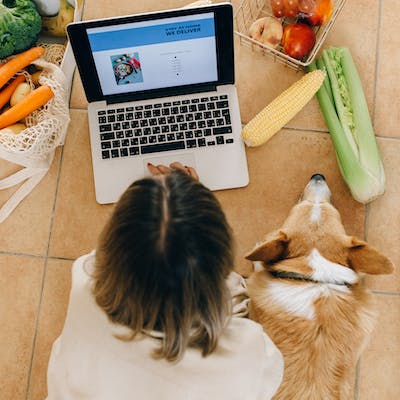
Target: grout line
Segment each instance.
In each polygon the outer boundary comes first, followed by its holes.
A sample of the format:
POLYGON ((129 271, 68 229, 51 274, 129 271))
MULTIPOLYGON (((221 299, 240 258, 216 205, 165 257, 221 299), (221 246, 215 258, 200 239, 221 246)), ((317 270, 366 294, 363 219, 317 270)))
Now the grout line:
POLYGON ((57 200, 61 170, 64 152, 64 146, 62 146, 58 168, 58 171, 56 185, 56 189, 54 194, 54 198, 51 216, 50 219, 50 225, 48 239, 48 243, 46 253, 43 273, 42 278, 39 301, 37 309, 37 315, 35 323, 35 329, 33 338, 31 355, 29 364, 28 373, 28 377, 26 389, 26 400, 29 400, 32 372, 35 355, 36 343, 38 334, 38 330, 40 318, 41 307, 43 299, 43 295, 46 277, 49 257, 50 243, 51 235, 54 222, 55 211, 57 200))
POLYGON ((56 187, 53 206, 50 221, 50 227, 49 231, 48 244, 46 254, 47 259, 49 257, 50 245, 50 241, 52 233, 54 222, 56 205, 58 196, 60 179, 61 175, 61 171, 64 155, 65 141, 62 147, 60 157, 56 187))
MULTIPOLYGON (((372 114, 371 118, 373 127, 375 127, 376 110, 377 88, 378 84, 377 83, 378 79, 379 61, 380 36, 381 22, 382 0, 379 0, 378 5, 378 12, 377 19, 378 19, 376 43, 375 48, 375 63, 374 78, 373 99, 372 114)), ((366 204, 365 209, 364 234, 364 240, 368 242, 368 228, 369 224, 370 204, 366 204)))
POLYGON ((78 111, 85 112, 83 111, 87 112, 87 106, 84 108, 70 107, 70 111, 78 111))
POLYGON ((46 255, 33 254, 16 252, 4 251, 0 250, 0 255, 18 256, 25 257, 31 257, 35 258, 44 259, 46 258, 46 255))
POLYGON ((329 131, 324 129, 315 128, 311 128, 303 127, 305 128, 299 127, 285 126, 281 129, 289 130, 300 131, 313 132, 329 134, 329 131))
POLYGON ((35 323, 35 327, 32 344, 32 348, 28 371, 26 391, 26 400, 29 400, 32 369, 34 358, 35 353, 36 341, 38 333, 38 328, 40 317, 40 313, 43 296, 43 292, 44 288, 46 273, 47 269, 48 259, 46 258, 44 264, 42 278, 39 301, 37 309, 37 315, 35 323))
POLYGON ((371 205, 367 204, 365 205, 364 206, 365 212, 364 229, 364 239, 367 243, 368 241, 368 230, 369 222, 370 206, 371 205))
POLYGON ((369 290, 369 292, 373 294, 387 296, 400 297, 400 293, 398 292, 392 292, 376 290, 369 290))
POLYGON ((9 256, 28 257, 43 259, 57 260, 74 261, 77 259, 75 258, 64 257, 58 256, 51 256, 34 254, 26 253, 15 252, 5 251, 0 250, 0 255, 9 256))
POLYGON ((360 357, 357 362, 356 366, 356 370, 354 388, 354 400, 359 400, 359 393, 360 375, 360 369, 361 357, 360 357))
POLYGON ((378 139, 387 140, 400 140, 400 137, 394 137, 382 135, 376 135, 377 140, 378 139))
MULTIPOLYGON (((330 131, 316 128, 298 127, 284 126, 281 130, 286 130, 301 131, 305 132, 322 133, 330 135, 330 131)), ((400 140, 400 137, 394 137, 381 135, 377 135, 375 136, 379 139, 386 140, 400 140)), ((242 124, 243 127, 246 124, 242 124)))
POLYGON ((378 5, 378 19, 377 34, 375 54, 375 58, 374 89, 373 101, 372 120, 373 125, 375 128, 376 110, 376 103, 377 95, 378 79, 379 65, 380 65, 379 61, 380 41, 381 26, 382 8, 382 0, 379 0, 378 5))
POLYGON ((50 260, 57 260, 68 261, 72 261, 72 262, 76 260, 76 258, 72 258, 56 256, 48 256, 47 259, 50 260))
POLYGON ((366 204, 365 207, 365 212, 364 229, 364 239, 367 243, 368 241, 368 232, 369 220, 370 208, 370 204, 366 204))

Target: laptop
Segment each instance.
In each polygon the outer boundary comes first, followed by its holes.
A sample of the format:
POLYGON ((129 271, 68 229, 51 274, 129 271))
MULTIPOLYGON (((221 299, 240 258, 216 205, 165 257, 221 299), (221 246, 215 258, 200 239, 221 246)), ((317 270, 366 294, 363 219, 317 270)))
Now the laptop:
POLYGON ((134 181, 149 175, 147 163, 168 165, 175 161, 195 168, 203 184, 213 191, 246 186, 249 180, 245 149, 241 136, 241 122, 237 93, 234 83, 233 13, 230 3, 220 3, 215 5, 172 10, 73 23, 68 26, 67 31, 88 103, 88 113, 91 149, 95 185, 96 199, 100 204, 116 202, 128 186, 134 181))

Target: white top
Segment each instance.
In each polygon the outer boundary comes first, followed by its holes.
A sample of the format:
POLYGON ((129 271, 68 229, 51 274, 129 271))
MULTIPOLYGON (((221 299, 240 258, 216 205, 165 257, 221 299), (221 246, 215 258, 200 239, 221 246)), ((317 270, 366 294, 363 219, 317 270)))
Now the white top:
MULTIPOLYGON (((151 356, 152 351, 158 343, 158 339, 150 335, 142 339, 126 342, 115 338, 112 333, 121 333, 128 328, 111 323, 101 308, 97 305, 91 292, 91 279, 89 275, 94 265, 95 253, 93 252, 76 260, 73 266, 71 292, 65 325, 59 338, 54 342, 48 368, 48 400, 130 400, 134 399, 143 400, 263 400, 270 399, 280 385, 283 373, 283 359, 279 351, 262 329, 260 325, 248 319, 233 316, 218 343, 216 350, 205 359, 197 349, 187 349, 182 360, 177 363, 170 363, 164 360, 154 360, 151 356)), ((243 314, 245 309, 246 301, 241 301, 245 290, 244 281, 238 274, 233 273, 228 280, 228 285, 232 288, 234 311, 243 314)))

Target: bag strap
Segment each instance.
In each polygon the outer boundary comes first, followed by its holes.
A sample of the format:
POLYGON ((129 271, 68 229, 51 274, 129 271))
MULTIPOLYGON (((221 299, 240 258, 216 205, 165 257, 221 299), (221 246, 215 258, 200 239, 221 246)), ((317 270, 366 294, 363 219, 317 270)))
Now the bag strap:
POLYGON ((0 181, 0 189, 8 188, 16 185, 24 180, 26 180, 14 194, 4 203, 0 209, 0 223, 2 223, 13 211, 20 203, 36 186, 43 178, 47 173, 49 168, 33 168, 25 167, 24 169, 0 181))
MULTIPOLYGON (((24 182, 16 191, 0 208, 0 223, 6 220, 13 211, 21 202, 39 183, 47 173, 54 158, 54 152, 49 155, 49 156, 45 162, 41 161, 37 166, 30 165, 29 159, 25 163, 20 160, 19 165, 25 165, 24 168, 9 176, 0 180, 0 190, 9 188, 24 182)), ((5 159, 10 158, 0 151, 0 156, 4 156, 5 159)))

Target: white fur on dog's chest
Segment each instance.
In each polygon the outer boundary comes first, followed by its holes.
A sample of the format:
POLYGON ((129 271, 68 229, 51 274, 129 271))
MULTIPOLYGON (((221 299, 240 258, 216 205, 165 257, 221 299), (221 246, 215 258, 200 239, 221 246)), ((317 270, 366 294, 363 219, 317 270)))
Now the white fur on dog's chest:
POLYGON ((315 312, 314 303, 318 298, 332 295, 349 294, 350 290, 346 286, 328 283, 303 283, 297 284, 287 283, 280 281, 270 281, 267 290, 271 302, 280 306, 286 311, 291 314, 311 320, 315 317, 315 312))
POLYGON ((314 303, 318 298, 333 295, 342 296, 350 293, 350 289, 345 284, 355 284, 358 280, 357 274, 351 269, 332 262, 326 259, 315 249, 313 249, 307 259, 309 265, 313 271, 310 278, 318 282, 309 283, 299 282, 297 283, 274 280, 270 281, 267 289, 270 300, 281 307, 286 311, 291 314, 311 320, 315 317, 315 310, 314 303))
POLYGON ((313 272, 311 276, 312 279, 318 281, 326 283, 343 284, 353 284, 358 281, 358 277, 356 273, 351 269, 342 265, 332 262, 327 259, 321 255, 317 249, 313 249, 307 258, 308 264, 312 268, 313 272))

